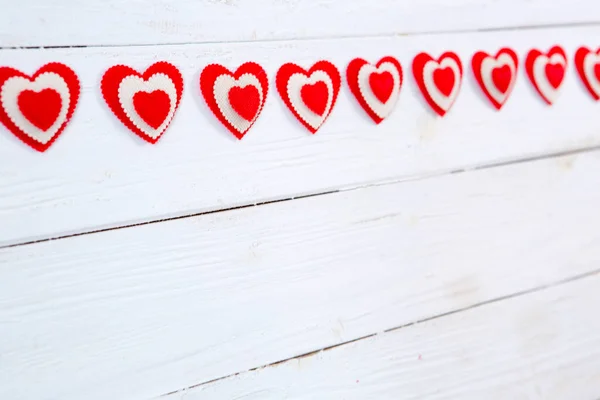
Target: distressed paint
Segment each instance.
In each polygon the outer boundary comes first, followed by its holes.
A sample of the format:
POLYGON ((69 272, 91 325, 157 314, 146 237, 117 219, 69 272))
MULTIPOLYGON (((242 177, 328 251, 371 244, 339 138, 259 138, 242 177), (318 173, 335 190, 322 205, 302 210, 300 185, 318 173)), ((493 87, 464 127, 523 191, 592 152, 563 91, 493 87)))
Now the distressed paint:
MULTIPOLYGON (((40 243, 0 250, 0 398, 14 400, 44 398, 67 400, 145 399, 456 310, 550 284, 598 269, 600 254, 600 213, 595 212, 600 201, 600 176, 589 172, 600 169, 600 151, 563 158, 555 158, 408 182, 384 185, 40 243)), ((447 369, 443 363, 438 371, 428 370, 431 378, 447 369)), ((369 367, 378 370, 374 359, 369 367)), ((469 339, 476 342, 476 331, 469 339)))

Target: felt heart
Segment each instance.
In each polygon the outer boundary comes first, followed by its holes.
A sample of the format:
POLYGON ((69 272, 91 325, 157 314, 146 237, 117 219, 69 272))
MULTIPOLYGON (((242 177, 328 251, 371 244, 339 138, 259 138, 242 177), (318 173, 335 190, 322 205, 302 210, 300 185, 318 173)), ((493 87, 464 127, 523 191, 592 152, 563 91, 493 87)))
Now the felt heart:
POLYGON ((161 90, 156 90, 151 92, 138 92, 134 94, 133 99, 134 108, 138 115, 149 125, 154 129, 157 129, 165 120, 169 114, 170 106, 170 100, 168 94, 161 90))
POLYGON ((25 118, 42 131, 46 131, 54 124, 60 113, 62 106, 62 100, 59 93, 53 89, 44 89, 39 92, 29 90, 25 90, 18 95, 18 107, 25 118))
POLYGON ((378 124, 391 114, 397 101, 400 91, 403 79, 402 68, 399 62, 395 58, 387 56, 380 59, 375 66, 360 58, 357 58, 351 61, 348 66, 346 72, 348 86, 360 105, 374 121, 378 124))
POLYGON ((278 91, 282 99, 288 108, 293 114, 311 133, 315 133, 322 125, 330 114, 336 102, 341 83, 341 77, 336 67, 328 61, 318 61, 307 72, 296 64, 288 63, 283 65, 277 72, 276 82, 278 91))
POLYGON ((435 84, 440 91, 445 97, 449 96, 454 86, 455 82, 455 78, 453 70, 449 67, 437 69, 433 72, 433 79, 435 84))
POLYGON ((101 83, 101 90, 106 103, 118 119, 129 129, 141 138, 150 143, 156 143, 167 129, 172 121, 181 100, 183 89, 183 79, 177 67, 167 62, 162 61, 153 64, 142 73, 124 65, 116 65, 110 68, 104 73, 101 83))
POLYGON ((240 87, 236 86, 231 88, 228 95, 231 106, 241 117, 248 121, 252 121, 260 106, 260 94, 258 90, 255 86, 249 85, 244 87, 240 87))
POLYGON ((566 54, 562 48, 558 46, 554 46, 545 55, 536 49, 530 50, 526 58, 525 65, 527 76, 537 92, 548 105, 552 105, 556 100, 558 96, 560 88, 564 79, 567 62, 566 54))
POLYGON ((328 88, 324 81, 319 81, 313 84, 307 84, 302 87, 300 91, 301 98, 304 103, 311 111, 320 116, 322 116, 326 109, 328 101, 328 88))
POLYGON ((253 62, 248 62, 243 64, 233 73, 222 65, 212 64, 205 67, 200 76, 200 89, 207 105, 221 123, 238 139, 242 139, 256 121, 263 109, 268 92, 268 79, 265 71, 261 66, 253 62))
POLYGON ((577 72, 582 82, 594 100, 600 100, 600 48, 595 52, 591 51, 585 47, 581 47, 576 52, 574 60, 577 72))
POLYGON ((563 79, 564 75, 564 66, 560 64, 546 64, 545 71, 548 81, 551 85, 555 89, 559 87, 563 79))
POLYGON ((514 86, 517 74, 518 64, 518 59, 516 54, 512 49, 506 48, 501 48, 494 57, 482 51, 476 52, 473 56, 471 64, 475 78, 485 95, 496 109, 500 110, 507 100, 511 93, 514 86))
POLYGON ((454 103, 460 90, 462 79, 462 64, 458 56, 452 52, 446 52, 440 56, 438 60, 434 60, 431 56, 425 53, 421 53, 416 56, 413 61, 412 67, 415 80, 426 101, 438 115, 443 116, 447 113, 454 103))
POLYGON ((512 73, 511 69, 507 64, 501 67, 497 67, 493 69, 491 74, 492 80, 495 86, 500 92, 504 94, 507 90, 510 85, 512 78, 512 73))
POLYGON ((22 141, 36 150, 42 152, 48 149, 63 131, 73 115, 79 98, 80 84, 77 75, 66 65, 59 63, 50 63, 43 66, 30 77, 15 69, 8 67, 0 67, 0 120, 6 127, 10 131, 22 141))
POLYGON ((394 88, 394 78, 392 74, 388 71, 384 71, 380 73, 375 72, 371 73, 369 77, 369 84, 373 93, 378 100, 382 103, 384 103, 388 100, 392 93, 394 88))

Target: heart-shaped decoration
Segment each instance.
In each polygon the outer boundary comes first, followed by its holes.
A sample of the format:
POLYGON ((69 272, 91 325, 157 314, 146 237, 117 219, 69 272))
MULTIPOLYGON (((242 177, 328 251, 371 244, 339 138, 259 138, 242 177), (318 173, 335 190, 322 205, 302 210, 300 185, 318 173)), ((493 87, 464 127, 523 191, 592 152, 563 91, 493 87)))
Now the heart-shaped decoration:
POLYGON ((420 53, 414 58, 412 66, 415 80, 426 101, 438 115, 443 116, 447 113, 454 103, 459 93, 462 81, 462 77, 463 73, 462 64, 458 56, 452 52, 445 52, 436 60, 426 53, 420 53))
POLYGON ((497 110, 500 110, 507 100, 513 89, 516 81, 518 65, 518 58, 516 54, 512 49, 506 48, 501 48, 494 57, 482 51, 476 52, 472 59, 472 69, 475 77, 479 85, 486 96, 497 110))
POLYGON ((183 90, 183 78, 178 68, 168 62, 160 61, 147 68, 145 72, 141 73, 125 65, 116 65, 108 69, 102 77, 101 88, 104 99, 111 110, 124 125, 140 137, 150 143, 156 143, 171 123, 180 102, 183 90))
POLYGON ((282 66, 277 73, 276 82, 278 91, 283 101, 294 115, 311 133, 315 133, 322 125, 330 114, 336 102, 341 83, 341 77, 336 67, 328 61, 318 61, 307 72, 296 64, 287 63, 282 66))
POLYGON ((264 106, 268 92, 268 81, 267 74, 261 66, 253 62, 248 62, 243 64, 233 73, 223 66, 218 64, 212 64, 205 67, 200 76, 200 89, 208 106, 222 124, 239 139, 243 137, 256 121, 264 106))
POLYGON ((79 80, 75 72, 65 65, 60 63, 50 63, 43 66, 30 77, 15 69, 8 67, 0 67, 0 121, 16 136, 25 143, 40 152, 47 150, 63 131, 74 113, 80 94, 80 85, 79 80))
POLYGON ((574 60, 577 72, 586 88, 587 88, 592 97, 596 100, 600 100, 600 49, 594 52, 585 47, 581 47, 576 52, 574 60))
POLYGON ((375 65, 370 64, 366 61, 360 58, 356 58, 350 62, 347 68, 346 75, 348 84, 351 91, 361 106, 372 119, 378 124, 391 114, 397 102, 403 80, 403 73, 401 65, 395 58, 387 56, 383 58, 375 65))
POLYGON ((565 75, 567 64, 567 58, 563 49, 558 46, 553 46, 546 55, 536 49, 532 49, 528 54, 526 58, 525 65, 527 75, 536 90, 548 105, 552 105, 556 100, 565 75))

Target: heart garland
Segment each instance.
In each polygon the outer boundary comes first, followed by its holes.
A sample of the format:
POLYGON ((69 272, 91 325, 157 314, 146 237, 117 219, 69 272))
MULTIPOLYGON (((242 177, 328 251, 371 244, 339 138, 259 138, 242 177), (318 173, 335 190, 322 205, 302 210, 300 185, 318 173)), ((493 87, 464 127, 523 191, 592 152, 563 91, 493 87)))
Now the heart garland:
MULTIPOLYGON (((40 152, 47 150, 63 131, 72 117, 80 96, 80 82, 74 71, 62 63, 54 62, 43 65, 31 77, 11 67, 0 67, 0 122, 23 142, 40 152)), ((107 105, 124 125, 146 141, 155 144, 169 126, 180 103, 184 85, 182 76, 175 65, 162 61, 149 66, 142 74, 125 65, 116 65, 108 69, 102 77, 101 90, 107 105)), ((220 122, 239 139, 243 138, 262 112, 268 92, 268 76, 261 66, 252 62, 246 62, 233 73, 219 63, 206 66, 200 76, 200 90, 208 106, 220 122)), ((308 71, 293 63, 287 63, 281 66, 276 75, 276 87, 283 101, 296 118, 313 134, 324 124, 335 106, 341 85, 341 77, 336 67, 328 61, 318 61, 308 71)), ((404 77, 402 67, 396 58, 387 55, 373 65, 361 58, 355 58, 347 65, 346 76, 349 88, 359 104, 377 125, 391 114, 398 100, 404 77)), ((463 70, 461 60, 454 52, 445 52, 436 60, 426 53, 419 53, 413 60, 412 67, 414 78, 427 103, 439 116, 444 116, 454 104, 462 86, 463 70)), ((474 76, 484 94, 498 111, 502 108, 510 96, 515 84, 519 66, 517 54, 511 48, 501 48, 494 56, 480 50, 473 55, 471 65, 474 76)), ((552 105, 556 100, 564 80, 567 66, 567 58, 562 46, 553 46, 546 54, 534 48, 528 52, 525 62, 526 73, 534 88, 547 104, 552 105)), ((600 48, 595 51, 580 46, 573 59, 580 79, 594 100, 600 100, 600 48)))
POLYGON ((74 71, 64 64, 54 62, 46 64, 36 71, 31 77, 15 69, 8 67, 0 67, 0 121, 18 138, 37 151, 43 152, 49 148, 63 131, 70 120, 77 105, 80 93, 80 82, 74 71))
POLYGON ((296 118, 313 134, 320 128, 332 111, 338 96, 341 84, 341 77, 336 67, 328 61, 318 61, 307 72, 296 64, 286 63, 278 70, 276 78, 276 86, 283 101, 296 118))
POLYGON ((150 143, 155 144, 171 123, 180 102, 183 90, 183 78, 177 67, 167 62, 162 61, 153 64, 141 74, 135 70, 125 65, 116 65, 108 69, 102 77, 101 88, 104 99, 111 110, 124 125, 140 137, 150 143))
POLYGON ((559 46, 553 46, 546 55, 535 49, 530 50, 526 58, 525 65, 527 75, 532 84, 541 97, 548 105, 552 105, 557 99, 561 85, 564 79, 567 65, 567 58, 563 49, 559 46))
POLYGON ((377 64, 373 65, 360 58, 356 58, 349 63, 346 73, 348 85, 351 91, 361 106, 374 121, 378 124, 391 114, 398 99, 403 79, 403 74, 401 64, 393 57, 388 56, 381 59, 377 64))
POLYGON ((218 64, 212 64, 205 67, 200 76, 200 88, 207 105, 221 123, 240 140, 252 126, 260 114, 264 106, 268 92, 268 81, 267 74, 261 66, 253 62, 248 62, 243 64, 233 73, 223 66, 218 64))
POLYGON ((516 81, 518 66, 518 58, 516 54, 512 49, 506 48, 501 48, 494 57, 482 51, 476 52, 472 58, 472 69, 477 82, 486 96, 497 110, 500 110, 507 100, 513 89, 516 81))
POLYGON ((443 116, 448 112, 454 103, 459 93, 461 85, 463 72, 462 64, 458 56, 453 52, 445 52, 436 60, 426 53, 420 53, 414 58, 412 66, 415 80, 426 101, 438 115, 443 116))
POLYGON ((574 60, 577 72, 586 88, 594 99, 595 100, 600 100, 600 48, 594 52, 585 47, 580 47, 576 52, 574 60))

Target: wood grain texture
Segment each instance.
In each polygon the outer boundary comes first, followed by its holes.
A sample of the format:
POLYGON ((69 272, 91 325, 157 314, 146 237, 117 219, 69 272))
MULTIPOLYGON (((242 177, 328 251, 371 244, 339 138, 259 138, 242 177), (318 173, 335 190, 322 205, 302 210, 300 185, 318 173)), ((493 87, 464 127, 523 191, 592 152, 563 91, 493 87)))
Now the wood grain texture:
POLYGON ((468 30, 588 22, 600 22, 600 5, 595 0, 554 0, 550 2, 543 0, 455 0, 450 2, 435 0, 421 0, 417 2, 409 0, 251 0, 180 0, 175 2, 170 0, 22 0, 17 7, 11 7, 6 0, 0 16, 0 45, 7 47, 42 46, 163 44, 203 42, 271 40, 350 36, 406 34, 417 32, 468 30))
MULTIPOLYGON (((325 195, 0 250, 0 398, 15 400, 46 398, 66 400, 145 399, 406 324, 596 270, 600 256, 600 190, 600 174, 600 151, 583 154, 325 195)), ((425 390, 443 369, 429 371, 420 381, 425 390)), ((556 336, 559 344, 568 343, 574 332, 556 336)), ((477 320, 495 327, 494 317, 477 320)), ((587 312, 572 318, 591 318, 587 312)), ((397 383, 389 383, 396 394, 397 383)))
POLYGON ((0 64, 13 66, 30 73, 46 61, 61 60, 76 70, 82 81, 82 99, 70 126, 48 152, 41 154, 34 152, 2 128, 0 134, 0 246, 87 231, 209 211, 423 175, 578 148, 600 145, 600 115, 597 105, 584 90, 571 67, 560 98, 552 108, 545 105, 520 72, 514 94, 502 111, 497 113, 482 95, 467 66, 475 50, 494 51, 503 46, 513 46, 522 58, 531 47, 547 48, 558 40, 571 56, 581 44, 587 44, 600 33, 600 27, 533 30, 525 35, 520 31, 292 42, 139 47, 0 51, 0 64), (332 60, 342 71, 350 60, 358 55, 373 61, 387 54, 397 56, 406 69, 406 83, 393 116, 376 127, 344 86, 328 122, 312 137, 291 115, 272 89, 263 114, 241 143, 218 123, 201 99, 197 82, 202 67, 214 61, 233 67, 250 60, 262 63, 271 78, 283 62, 294 61, 306 67, 321 58, 332 60), (167 59, 181 68, 186 85, 181 106, 170 128, 155 146, 145 143, 122 126, 103 103, 98 86, 104 70, 118 62, 142 69, 159 59, 167 59), (443 119, 433 117, 409 75, 410 63, 417 52, 425 50, 437 55, 450 48, 460 53, 466 70, 464 86, 451 112, 443 119))
POLYGON ((590 277, 532 294, 502 301, 408 327, 275 366, 243 374, 211 384, 160 398, 166 400, 228 400, 232 399, 257 400, 341 399, 416 400, 482 400, 560 400, 571 399, 590 400, 597 399, 600 392, 600 320, 585 312, 591 305, 600 303, 600 275, 590 277))

